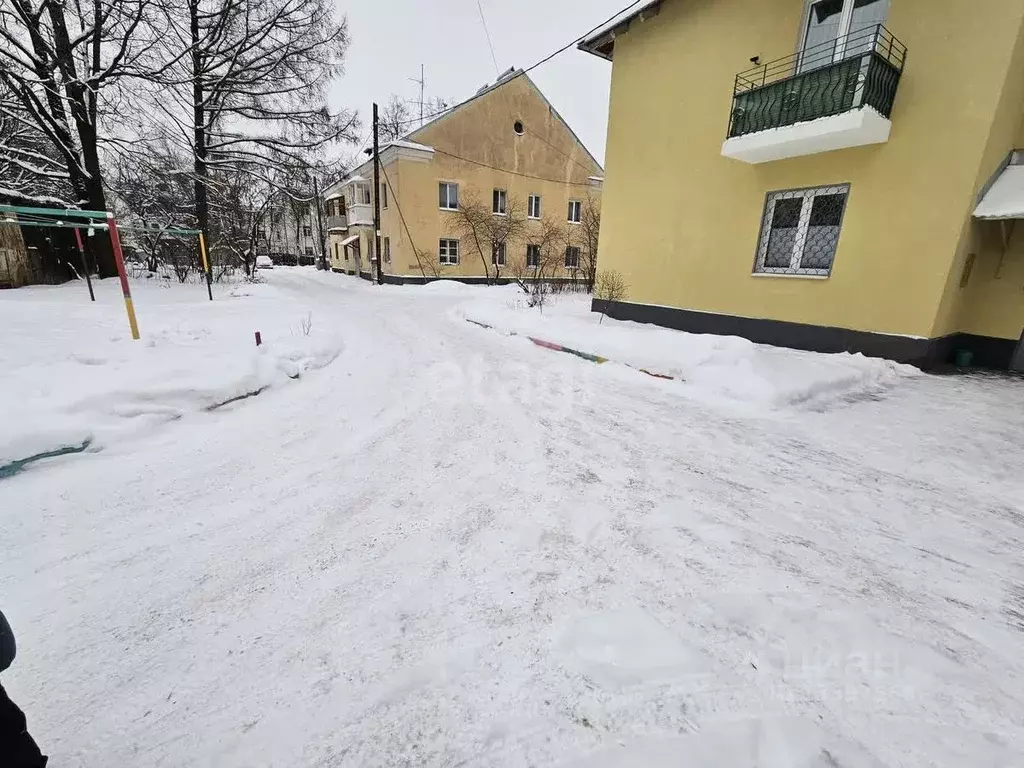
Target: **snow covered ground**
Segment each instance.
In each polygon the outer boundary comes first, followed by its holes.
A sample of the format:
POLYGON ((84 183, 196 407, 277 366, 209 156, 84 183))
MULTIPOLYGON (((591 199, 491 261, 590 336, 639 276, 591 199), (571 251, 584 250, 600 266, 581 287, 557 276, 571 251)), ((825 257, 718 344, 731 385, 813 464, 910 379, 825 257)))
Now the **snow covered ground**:
POLYGON ((0 293, 3 445, 27 439, 30 420, 64 440, 91 434, 97 440, 87 453, 39 462, 0 483, 0 603, 19 636, 21 653, 2 683, 29 713, 32 731, 61 766, 704 766, 708 767, 1017 766, 1024 764, 1024 394, 1023 382, 988 376, 936 378, 856 357, 820 358, 604 321, 598 335, 572 299, 531 317, 504 291, 446 286, 376 288, 353 278, 282 268, 263 286, 224 290, 211 305, 198 288, 136 287, 143 341, 129 341, 114 283, 90 306, 78 285, 0 293), (506 330, 543 331, 618 361, 598 366, 465 321, 471 315, 506 330), (623 364, 667 365, 687 382, 655 380, 623 364), (270 383, 260 395, 209 411, 208 405, 270 383), (256 328, 268 341, 259 352, 251 344, 256 328), (312 313, 309 337, 299 326, 312 313))
POLYGON ((916 368, 850 354, 823 355, 754 344, 742 338, 687 334, 650 325, 619 321, 590 312, 590 296, 573 294, 554 297, 543 310, 529 307, 521 290, 515 286, 503 287, 504 300, 488 295, 455 307, 454 314, 508 333, 544 340, 646 371, 681 380, 680 390, 685 396, 711 402, 724 400, 752 405, 757 410, 799 404, 824 403, 839 397, 860 396, 896 385, 901 378, 920 374, 916 368))

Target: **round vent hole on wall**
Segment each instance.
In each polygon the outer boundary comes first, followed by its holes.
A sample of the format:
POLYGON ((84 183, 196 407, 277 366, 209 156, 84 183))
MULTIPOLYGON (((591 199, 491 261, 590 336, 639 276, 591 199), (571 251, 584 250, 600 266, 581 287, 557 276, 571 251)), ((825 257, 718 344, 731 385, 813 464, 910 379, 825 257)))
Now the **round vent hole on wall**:
POLYGON ((522 121, 516 120, 513 127, 514 131, 517 135, 524 135, 524 127, 522 121))

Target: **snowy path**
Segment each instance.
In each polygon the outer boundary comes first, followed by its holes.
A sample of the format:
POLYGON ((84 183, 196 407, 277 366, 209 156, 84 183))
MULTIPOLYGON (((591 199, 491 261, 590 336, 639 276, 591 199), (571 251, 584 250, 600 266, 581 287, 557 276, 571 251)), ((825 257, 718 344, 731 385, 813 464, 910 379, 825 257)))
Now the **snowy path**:
POLYGON ((0 483, 0 603, 19 633, 21 654, 3 683, 28 711, 35 735, 61 766, 547 766, 1020 766, 1024 749, 1024 387, 998 378, 912 379, 883 397, 758 415, 683 398, 676 387, 619 367, 597 366, 451 319, 455 295, 375 287, 344 277, 278 270, 271 283, 342 335, 343 353, 323 370, 220 411, 187 416, 142 439, 51 463, 0 483))

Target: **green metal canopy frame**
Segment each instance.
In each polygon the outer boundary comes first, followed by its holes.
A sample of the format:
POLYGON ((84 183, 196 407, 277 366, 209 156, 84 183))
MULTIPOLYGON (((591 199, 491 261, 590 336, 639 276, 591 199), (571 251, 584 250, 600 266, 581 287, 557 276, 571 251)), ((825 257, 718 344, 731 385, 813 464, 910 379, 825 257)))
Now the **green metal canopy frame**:
MULTIPOLYGON (((140 336, 125 268, 119 231, 155 232, 153 228, 141 226, 119 226, 112 212, 104 211, 31 207, 0 204, 0 224, 7 224, 23 227, 54 227, 74 230, 79 251, 84 261, 84 252, 80 230, 106 229, 109 233, 133 339, 138 340, 140 336)), ((201 230, 182 228, 166 228, 158 230, 161 234, 176 236, 198 236, 204 271, 206 275, 209 299, 212 300, 212 285, 210 264, 207 256, 204 236, 201 230)), ((85 271, 90 293, 95 301, 87 267, 85 271)))

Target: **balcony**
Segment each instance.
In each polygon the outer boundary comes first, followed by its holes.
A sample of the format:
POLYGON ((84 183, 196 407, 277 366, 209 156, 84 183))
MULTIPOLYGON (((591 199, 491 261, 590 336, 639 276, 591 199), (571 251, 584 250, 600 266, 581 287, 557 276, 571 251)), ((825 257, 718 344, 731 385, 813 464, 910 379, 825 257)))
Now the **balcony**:
POLYGON ((373 205, 366 203, 353 203, 348 206, 348 211, 347 220, 349 225, 360 225, 373 226, 373 205))
POLYGON ((329 231, 334 230, 346 230, 348 227, 347 216, 344 214, 341 215, 333 214, 327 216, 327 228, 329 231))
POLYGON ((737 75, 727 139, 723 145, 721 155, 754 164, 889 141, 891 115, 908 50, 882 24, 863 29, 824 44, 810 47, 790 56, 759 66, 737 75))

